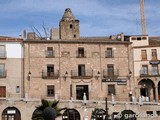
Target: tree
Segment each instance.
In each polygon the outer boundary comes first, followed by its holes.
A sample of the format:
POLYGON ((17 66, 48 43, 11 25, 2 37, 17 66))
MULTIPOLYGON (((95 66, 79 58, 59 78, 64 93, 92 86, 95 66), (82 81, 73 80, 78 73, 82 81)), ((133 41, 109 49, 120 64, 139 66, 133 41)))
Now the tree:
POLYGON ((32 120, 46 120, 44 119, 46 116, 47 113, 49 117, 50 116, 51 116, 53 115, 49 115, 53 113, 54 114, 53 111, 54 109, 56 112, 56 114, 54 115, 53 116, 57 117, 62 115, 61 112, 61 111, 67 109, 65 108, 59 108, 58 105, 59 101, 55 100, 54 101, 50 101, 43 99, 41 101, 41 105, 38 106, 34 112, 32 116, 32 120), (53 110, 51 109, 52 107, 53 109, 53 110))

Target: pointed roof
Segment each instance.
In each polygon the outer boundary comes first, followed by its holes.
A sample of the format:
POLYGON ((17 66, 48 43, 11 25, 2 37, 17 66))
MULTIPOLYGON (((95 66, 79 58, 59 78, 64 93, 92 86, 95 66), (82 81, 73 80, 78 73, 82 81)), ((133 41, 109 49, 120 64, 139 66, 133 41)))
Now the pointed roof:
POLYGON ((67 8, 64 13, 63 18, 62 16, 62 20, 76 20, 75 16, 73 15, 71 9, 69 8, 67 8))

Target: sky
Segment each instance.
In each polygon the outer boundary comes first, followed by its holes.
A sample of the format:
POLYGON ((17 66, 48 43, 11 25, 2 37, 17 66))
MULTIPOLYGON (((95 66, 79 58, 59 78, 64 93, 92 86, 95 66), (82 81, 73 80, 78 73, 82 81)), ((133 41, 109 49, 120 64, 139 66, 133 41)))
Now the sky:
MULTIPOLYGON (((114 35, 118 34, 122 32, 126 35, 141 35, 141 24, 140 9, 139 0, 0 0, 0 36, 4 36, 17 37, 23 34, 24 29, 28 32, 34 31, 34 28, 38 29, 42 36, 44 35, 44 28, 49 34, 50 28, 59 28, 59 22, 63 15, 66 8, 70 8, 75 17, 80 21, 80 37, 99 36, 107 36, 114 35)), ((147 34, 150 36, 160 36, 160 8, 159 10, 160 4, 160 0, 145 0, 145 10, 147 34)))

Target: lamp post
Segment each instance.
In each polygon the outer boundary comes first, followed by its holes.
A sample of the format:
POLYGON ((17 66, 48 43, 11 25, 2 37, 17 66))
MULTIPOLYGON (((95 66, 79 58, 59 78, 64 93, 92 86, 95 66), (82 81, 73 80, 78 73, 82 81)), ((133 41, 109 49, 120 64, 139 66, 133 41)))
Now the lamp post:
POLYGON ((132 100, 132 96, 131 83, 131 79, 130 79, 132 75, 132 72, 129 70, 128 78, 129 82, 129 97, 131 102, 132 100))
POLYGON ((106 96, 105 100, 106 106, 106 115, 105 120, 108 120, 109 119, 108 110, 108 101, 106 96))

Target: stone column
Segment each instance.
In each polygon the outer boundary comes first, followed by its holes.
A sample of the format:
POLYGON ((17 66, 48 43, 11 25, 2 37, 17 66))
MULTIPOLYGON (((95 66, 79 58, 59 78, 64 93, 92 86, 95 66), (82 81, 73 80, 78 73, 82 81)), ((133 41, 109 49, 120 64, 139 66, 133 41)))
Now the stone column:
POLYGON ((155 86, 155 94, 156 102, 158 102, 158 86, 155 86))

